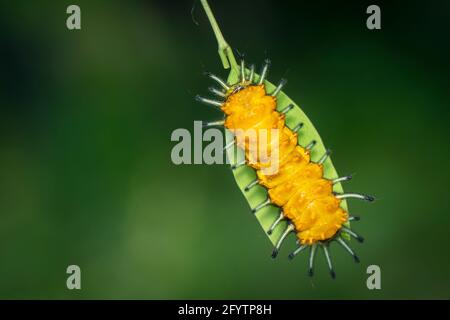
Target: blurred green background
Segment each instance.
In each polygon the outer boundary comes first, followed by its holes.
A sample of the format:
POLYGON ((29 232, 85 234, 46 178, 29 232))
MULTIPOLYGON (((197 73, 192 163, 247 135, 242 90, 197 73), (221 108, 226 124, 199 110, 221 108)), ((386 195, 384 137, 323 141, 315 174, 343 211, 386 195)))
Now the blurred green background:
POLYGON ((372 32, 366 28, 366 8, 373 2, 345 3, 341 1, 209 1, 228 42, 258 66, 268 56, 273 63, 269 78, 276 83, 283 75, 290 80, 285 90, 309 115, 327 145, 334 150, 333 161, 341 175, 356 173, 355 179, 345 185, 347 191, 369 192, 378 198, 373 204, 350 201, 350 211, 363 217, 353 227, 366 238, 365 244, 351 243, 362 259, 359 266, 337 245, 331 247, 338 279, 332 281, 326 270, 325 259, 319 253, 313 280, 306 276, 306 256, 300 256, 290 263, 286 257, 295 244, 292 238, 275 261, 270 258, 272 248, 237 187, 227 165, 173 165, 170 160, 171 132, 178 127, 193 130, 193 120, 218 119, 219 113, 193 101, 196 93, 206 94, 210 82, 201 73, 207 70, 226 77, 217 54, 215 39, 199 3, 190 15, 194 1, 3 1, 0 8, 0 298, 115 299, 249 298, 272 299, 361 298, 365 299, 450 298, 449 202, 450 72, 449 20, 450 1, 400 1, 378 2, 382 11, 382 30, 372 32), (74 2, 82 8, 82 31, 69 31, 66 27, 66 7, 74 2), (374 263, 382 267, 382 290, 371 291, 366 288, 366 267, 374 263), (82 291, 66 289, 66 267, 72 263, 82 267, 82 291))

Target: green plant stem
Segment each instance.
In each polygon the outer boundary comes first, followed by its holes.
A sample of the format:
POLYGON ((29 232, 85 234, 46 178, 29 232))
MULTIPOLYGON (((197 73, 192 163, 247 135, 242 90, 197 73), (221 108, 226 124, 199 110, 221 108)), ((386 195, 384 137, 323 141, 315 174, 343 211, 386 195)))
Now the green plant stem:
POLYGON ((218 52, 222 62, 224 68, 226 69, 230 68, 238 70, 238 66, 232 50, 231 48, 224 38, 222 33, 212 12, 207 0, 200 0, 203 7, 211 25, 216 38, 218 43, 218 52))

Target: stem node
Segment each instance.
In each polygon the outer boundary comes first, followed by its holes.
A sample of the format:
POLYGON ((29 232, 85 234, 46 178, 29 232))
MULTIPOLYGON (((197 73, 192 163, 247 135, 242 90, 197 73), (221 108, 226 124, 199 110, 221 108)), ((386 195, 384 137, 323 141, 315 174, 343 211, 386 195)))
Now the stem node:
POLYGON ((201 0, 202 5, 208 18, 216 38, 218 43, 218 52, 224 68, 226 69, 230 68, 237 70, 238 66, 232 50, 231 48, 224 38, 216 20, 207 1, 208 0, 201 0))

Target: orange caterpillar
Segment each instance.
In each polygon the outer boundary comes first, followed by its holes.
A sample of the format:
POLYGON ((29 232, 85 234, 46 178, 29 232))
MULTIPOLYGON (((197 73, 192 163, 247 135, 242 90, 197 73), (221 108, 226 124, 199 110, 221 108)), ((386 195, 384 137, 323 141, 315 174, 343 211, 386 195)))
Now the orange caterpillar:
POLYGON ((314 147, 314 142, 305 147, 298 145, 298 136, 301 126, 291 129, 285 125, 285 114, 291 110, 294 105, 289 105, 282 112, 277 111, 277 95, 287 81, 282 80, 273 93, 267 94, 264 82, 268 69, 269 61, 264 64, 258 83, 254 81, 254 68, 247 72, 242 60, 240 82, 230 85, 208 72, 208 76, 217 81, 224 90, 212 89, 210 90, 225 99, 221 102, 197 96, 197 100, 219 107, 226 116, 223 122, 209 123, 213 125, 221 124, 235 135, 235 144, 245 151, 245 162, 234 166, 248 165, 256 170, 257 179, 244 188, 246 192, 258 184, 267 188, 268 199, 253 209, 253 214, 266 205, 274 205, 280 207, 280 214, 267 232, 271 233, 280 221, 288 220, 288 226, 275 246, 272 256, 276 257, 282 242, 290 232, 295 232, 300 247, 288 256, 292 258, 306 247, 311 247, 309 273, 313 275, 313 261, 316 244, 322 245, 333 279, 335 275, 327 248, 330 241, 336 240, 358 261, 357 257, 353 251, 339 235, 342 231, 362 242, 362 238, 343 224, 348 221, 358 219, 349 215, 340 205, 341 199, 352 197, 372 201, 374 197, 352 193, 336 195, 333 191, 333 183, 349 180, 350 176, 330 180, 323 177, 323 163, 329 155, 328 150, 317 163, 310 161, 310 149, 314 147), (261 156, 261 143, 273 129, 277 129, 278 139, 273 139, 263 148, 267 156, 277 154, 278 168, 276 172, 266 173, 267 162, 261 156), (245 133, 251 130, 256 133, 256 140, 249 140, 245 133))

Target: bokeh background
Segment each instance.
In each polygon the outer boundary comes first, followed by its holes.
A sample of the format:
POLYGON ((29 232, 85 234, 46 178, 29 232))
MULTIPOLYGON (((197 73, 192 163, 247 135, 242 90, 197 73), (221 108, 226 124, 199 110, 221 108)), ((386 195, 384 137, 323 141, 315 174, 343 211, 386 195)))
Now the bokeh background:
POLYGON ((302 107, 315 124, 327 146, 334 150, 333 161, 340 174, 356 174, 345 190, 374 194, 378 200, 372 204, 350 201, 350 211, 363 217, 353 228, 366 237, 365 244, 351 243, 362 259, 359 266, 338 246, 331 247, 338 279, 331 281, 322 254, 318 255, 314 279, 306 277, 306 257, 300 256, 291 262, 286 259, 294 241, 285 246, 278 260, 270 259, 271 245, 249 210, 226 165, 173 165, 170 158, 172 130, 179 128, 193 129, 193 120, 218 119, 219 113, 195 102, 193 97, 212 84, 201 73, 207 70, 226 76, 217 54, 215 39, 199 2, 191 13, 194 1, 1 1, 0 15, 0 298, 111 299, 212 299, 216 298, 299 299, 335 298, 352 299, 450 298, 449 181, 450 94, 449 1, 376 1, 382 10, 382 31, 369 31, 366 26, 368 0, 351 3, 339 1, 209 1, 228 42, 258 65, 267 56, 273 60, 270 79, 276 83, 283 75, 290 80, 285 90, 302 107), (66 27, 66 7, 74 2, 82 8, 82 31, 69 31, 66 27), (66 267, 72 263, 82 267, 82 291, 66 289, 66 267), (382 269, 382 290, 369 291, 366 286, 366 268, 373 263, 382 269))

